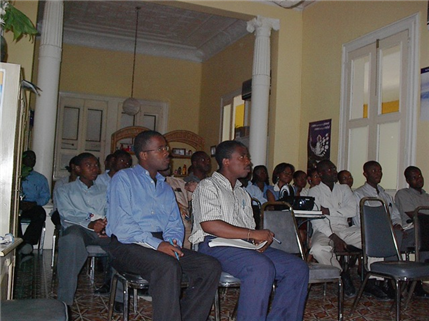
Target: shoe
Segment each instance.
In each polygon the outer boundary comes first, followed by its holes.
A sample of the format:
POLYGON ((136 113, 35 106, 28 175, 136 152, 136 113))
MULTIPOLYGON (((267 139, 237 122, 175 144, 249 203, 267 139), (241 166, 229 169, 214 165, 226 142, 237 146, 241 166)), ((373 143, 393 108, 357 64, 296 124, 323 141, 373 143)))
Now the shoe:
POLYGON ((388 296, 383 290, 382 285, 378 280, 373 279, 369 279, 366 284, 364 290, 364 294, 371 297, 375 297, 378 301, 389 301, 391 300, 388 296))
POLYGON ((102 286, 94 290, 94 295, 109 295, 110 291, 110 284, 103 284, 102 286))
POLYGON ((414 292, 414 296, 415 296, 419 298, 428 299, 429 297, 429 293, 424 290, 421 282, 417 282, 414 292))
POLYGON ((25 243, 20 249, 18 252, 18 253, 23 255, 27 255, 31 254, 33 250, 33 246, 31 244, 27 243, 25 243))
POLYGON ((122 314, 124 310, 124 303, 120 302, 116 302, 115 300, 114 307, 114 312, 116 313, 120 313, 122 314))
POLYGON ((347 298, 351 298, 355 296, 356 295, 356 291, 350 276, 349 273, 344 273, 343 271, 342 275, 342 279, 344 287, 344 294, 347 298))
POLYGON ((386 293, 389 299, 394 300, 396 296, 396 292, 393 286, 392 285, 391 281, 387 279, 385 279, 384 283, 383 281, 382 289, 384 293, 386 293))

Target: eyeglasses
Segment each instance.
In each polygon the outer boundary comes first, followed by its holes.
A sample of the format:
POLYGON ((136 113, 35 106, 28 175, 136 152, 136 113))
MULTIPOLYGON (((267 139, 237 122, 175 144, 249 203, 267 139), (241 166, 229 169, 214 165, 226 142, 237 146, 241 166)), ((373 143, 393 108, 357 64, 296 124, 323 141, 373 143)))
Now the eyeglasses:
POLYGON ((157 152, 161 153, 166 151, 168 152, 170 151, 170 147, 168 146, 162 146, 156 149, 150 150, 145 150, 141 152, 157 152))

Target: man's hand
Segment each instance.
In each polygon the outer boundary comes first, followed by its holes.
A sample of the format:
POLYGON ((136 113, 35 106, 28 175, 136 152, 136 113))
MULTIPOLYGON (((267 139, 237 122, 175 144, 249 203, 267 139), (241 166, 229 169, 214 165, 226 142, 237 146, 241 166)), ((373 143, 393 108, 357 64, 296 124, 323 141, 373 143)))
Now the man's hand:
POLYGON ((259 244, 265 241, 267 241, 267 243, 262 248, 257 251, 262 252, 263 252, 270 246, 273 241, 273 239, 274 233, 267 229, 262 229, 264 230, 250 230, 249 237, 249 239, 251 239, 257 244, 259 244))
POLYGON ((173 240, 173 245, 168 242, 164 241, 160 243, 157 249, 157 250, 173 257, 176 258, 176 252, 179 257, 185 256, 184 255, 180 248, 177 244, 177 240, 173 240))
POLYGON ((88 224, 88 228, 93 229, 100 237, 104 237, 105 235, 105 228, 107 224, 107 219, 105 218, 101 219, 99 219, 91 222, 88 224))
POLYGON ((190 192, 193 193, 196 188, 198 184, 198 183, 194 181, 190 181, 185 184, 185 189, 190 192))
POLYGON ((334 245, 334 251, 336 252, 347 251, 347 243, 343 241, 340 237, 333 233, 328 237, 333 241, 334 245))
POLYGON ((324 208, 326 207, 321 206, 321 210, 323 215, 330 215, 330 213, 329 208, 324 208))

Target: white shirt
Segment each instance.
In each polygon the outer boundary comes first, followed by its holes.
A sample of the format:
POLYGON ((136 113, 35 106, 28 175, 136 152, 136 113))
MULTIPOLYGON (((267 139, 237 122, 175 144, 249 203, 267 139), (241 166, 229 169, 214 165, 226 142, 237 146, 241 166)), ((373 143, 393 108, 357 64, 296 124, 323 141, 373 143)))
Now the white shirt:
POLYGON ((367 197, 374 197, 378 198, 383 199, 388 207, 393 226, 394 225, 398 224, 402 226, 402 222, 401 215, 393 200, 393 198, 388 194, 385 191, 380 185, 377 185, 377 189, 373 187, 367 183, 366 183, 354 191, 357 200, 356 215, 353 219, 353 223, 358 226, 360 226, 360 214, 359 203, 362 198, 367 197), (376 192, 378 188, 378 193, 376 192))
POLYGON ((312 220, 313 229, 322 233, 329 237, 331 235, 349 227, 347 219, 356 215, 356 199, 348 185, 335 184, 332 192, 327 185, 322 182, 320 184, 310 189, 308 195, 309 196, 315 197, 315 210, 320 210, 322 207, 329 208, 330 215, 325 215, 325 219, 320 219, 312 220))
POLYGON ((263 197, 263 193, 258 186, 251 184, 253 183, 249 181, 247 186, 245 188, 251 197, 257 199, 262 204, 264 204, 268 200, 263 197))
POLYGON ((233 189, 228 179, 218 172, 214 172, 212 176, 201 181, 194 192, 192 204, 194 213, 194 221, 193 232, 189 238, 189 241, 194 244, 202 242, 205 236, 210 235, 204 232, 200 224, 202 222, 220 220, 237 227, 243 227, 251 229, 255 229, 255 222, 253 216, 253 211, 251 205, 251 199, 246 190, 241 187, 241 183, 237 180, 233 189))

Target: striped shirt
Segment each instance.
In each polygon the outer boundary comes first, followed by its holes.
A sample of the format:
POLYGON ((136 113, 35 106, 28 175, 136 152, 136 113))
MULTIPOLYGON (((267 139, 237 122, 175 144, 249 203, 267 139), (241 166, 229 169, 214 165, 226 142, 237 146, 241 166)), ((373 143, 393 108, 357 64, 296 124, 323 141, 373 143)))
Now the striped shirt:
POLYGON ((241 188, 241 183, 237 180, 233 189, 228 179, 218 172, 214 172, 212 176, 201 181, 194 192, 192 205, 194 218, 193 232, 189 238, 189 241, 194 244, 202 242, 205 236, 210 235, 204 232, 200 224, 202 222, 220 220, 230 224, 234 226, 255 229, 255 223, 251 203, 251 198, 245 189, 241 188))

